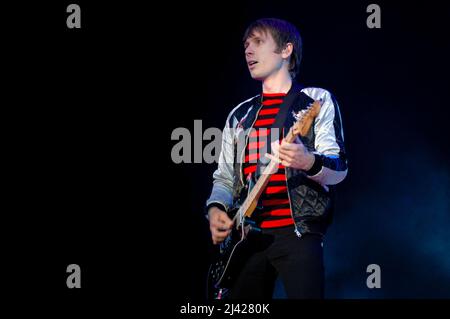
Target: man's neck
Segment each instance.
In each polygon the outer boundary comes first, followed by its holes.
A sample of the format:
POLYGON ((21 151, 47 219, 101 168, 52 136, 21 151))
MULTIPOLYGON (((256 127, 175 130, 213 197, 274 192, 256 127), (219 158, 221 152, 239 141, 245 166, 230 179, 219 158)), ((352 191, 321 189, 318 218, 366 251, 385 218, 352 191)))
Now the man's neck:
POLYGON ((287 72, 281 72, 265 79, 262 83, 262 87, 263 93, 287 93, 291 87, 292 85, 292 79, 289 73, 287 72))

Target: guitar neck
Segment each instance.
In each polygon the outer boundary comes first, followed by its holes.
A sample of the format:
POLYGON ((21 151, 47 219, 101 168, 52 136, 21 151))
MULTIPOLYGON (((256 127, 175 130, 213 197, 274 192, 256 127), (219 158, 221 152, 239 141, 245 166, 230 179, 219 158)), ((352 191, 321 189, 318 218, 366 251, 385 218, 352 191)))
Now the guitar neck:
MULTIPOLYGON (((244 217, 250 217, 253 213, 256 202, 259 198, 267 185, 272 174, 277 171, 278 165, 278 161, 271 160, 250 192, 240 209, 243 213, 244 217)), ((293 143, 297 135, 305 136, 312 125, 312 124, 320 109, 320 104, 318 101, 314 101, 304 114, 302 114, 298 120, 285 136, 283 140, 289 143, 293 143)), ((240 213, 233 217, 236 219, 240 213)))
POLYGON ((277 162, 273 161, 271 161, 262 174, 258 179, 257 183, 254 186, 243 205, 243 208, 242 208, 245 213, 246 217, 250 217, 253 211, 251 211, 248 209, 253 202, 255 200, 259 199, 260 195, 261 195, 268 183, 272 174, 273 173, 269 173, 279 164, 277 162))
MULTIPOLYGON (((244 202, 241 209, 245 212, 245 217, 250 217, 254 210, 249 209, 252 204, 255 200, 258 200, 267 185, 269 181, 271 176, 277 169, 279 163, 273 160, 266 166, 266 167, 251 191, 247 198, 244 202)), ((293 134, 292 127, 284 139, 287 142, 291 143, 295 140, 296 134, 293 134)))

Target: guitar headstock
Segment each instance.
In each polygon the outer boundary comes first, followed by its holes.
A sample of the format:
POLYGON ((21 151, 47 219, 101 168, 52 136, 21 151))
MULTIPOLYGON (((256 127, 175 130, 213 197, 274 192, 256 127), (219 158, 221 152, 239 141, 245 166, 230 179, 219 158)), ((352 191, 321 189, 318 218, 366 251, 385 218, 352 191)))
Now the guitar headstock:
POLYGON ((292 133, 294 136, 299 135, 303 136, 306 135, 314 119, 318 115, 320 111, 321 105, 319 101, 315 101, 304 110, 300 111, 298 114, 294 115, 297 121, 292 127, 292 133))

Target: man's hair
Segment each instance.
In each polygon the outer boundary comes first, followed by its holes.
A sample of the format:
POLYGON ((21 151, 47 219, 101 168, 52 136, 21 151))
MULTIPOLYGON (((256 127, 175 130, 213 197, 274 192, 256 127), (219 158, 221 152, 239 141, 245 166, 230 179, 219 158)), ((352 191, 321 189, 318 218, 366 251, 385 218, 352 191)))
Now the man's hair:
POLYGON ((244 34, 243 41, 245 42, 248 38, 252 36, 255 31, 263 32, 264 33, 269 31, 277 45, 277 49, 276 53, 281 53, 288 43, 292 43, 293 47, 293 51, 290 58, 289 69, 292 78, 295 78, 299 70, 302 54, 302 40, 299 32, 295 26, 284 20, 272 18, 262 18, 251 23, 247 28, 244 34))

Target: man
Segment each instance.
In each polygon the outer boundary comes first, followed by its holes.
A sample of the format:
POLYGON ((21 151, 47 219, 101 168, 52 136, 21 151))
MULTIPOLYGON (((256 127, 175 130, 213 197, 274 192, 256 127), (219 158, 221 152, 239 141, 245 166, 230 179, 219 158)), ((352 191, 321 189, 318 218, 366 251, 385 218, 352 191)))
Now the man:
MULTIPOLYGON (((277 19, 260 19, 250 24, 244 35, 245 58, 252 78, 262 83, 262 94, 243 102, 231 111, 226 121, 218 167, 213 176, 214 182, 211 195, 207 202, 207 209, 213 244, 220 244, 230 233, 233 223, 226 212, 239 198, 248 181, 257 179, 263 165, 263 157, 279 161, 278 170, 271 176, 268 184, 259 200, 260 211, 253 216, 265 236, 271 238, 269 244, 249 257, 230 290, 230 298, 250 298, 264 299, 271 298, 277 276, 281 278, 287 298, 323 298, 324 274, 322 239, 331 220, 333 185, 340 183, 346 177, 347 169, 340 113, 337 103, 329 92, 320 88, 300 88, 293 80, 299 69, 302 51, 302 43, 298 30, 290 23, 277 19), (272 126, 286 96, 291 89, 300 95, 290 107, 294 114, 314 101, 320 101, 321 109, 307 135, 299 137, 294 143, 280 142, 283 136, 270 136, 276 133, 272 126), (268 146, 263 137, 268 141, 278 141, 268 146), (244 142, 245 147, 237 147, 244 142)), ((296 119, 288 111, 284 125, 284 136, 296 119)))

